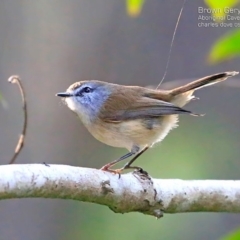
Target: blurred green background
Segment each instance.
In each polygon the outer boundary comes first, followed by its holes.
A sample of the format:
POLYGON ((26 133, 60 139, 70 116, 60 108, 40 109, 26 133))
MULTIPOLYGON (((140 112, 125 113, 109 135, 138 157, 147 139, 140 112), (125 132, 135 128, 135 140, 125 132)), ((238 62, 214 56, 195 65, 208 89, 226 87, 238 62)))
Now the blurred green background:
MULTIPOLYGON (((6 164, 10 159, 22 125, 22 113, 20 97, 16 87, 6 82, 11 74, 18 74, 22 77, 26 92, 29 110, 29 123, 25 146, 16 163, 36 163, 63 164, 97 168, 124 154, 126 150, 113 148, 100 143, 91 136, 76 117, 61 102, 59 98, 55 97, 55 93, 63 91, 73 82, 88 79, 97 79, 115 83, 133 85, 157 85, 163 76, 172 36, 182 1, 160 0, 145 1, 141 14, 135 19, 127 14, 125 1, 98 0, 75 0, 63 1, 41 0, 37 1, 23 0, 2 0, 0 4, 0 91, 5 104, 0 109, 0 159, 2 164, 6 164)), ((136 213, 122 215, 113 213, 106 207, 98 205, 66 200, 35 199, 3 200, 0 205, 0 239, 50 239, 102 239, 106 240, 115 239, 146 239, 150 240, 161 239, 200 239, 217 239, 240 226, 240 215, 223 213, 206 213, 168 214, 158 221, 151 217, 136 213)), ((186 107, 195 112, 207 114, 203 117, 180 116, 180 127, 170 133, 166 139, 138 159, 138 164, 148 171, 155 178, 207 179, 239 179, 240 159, 240 130, 239 126, 240 110, 240 84, 236 84, 239 78, 228 80, 229 86, 222 84, 202 90, 195 94, 201 99, 190 104, 186 107)), ((166 88, 169 80, 179 80, 183 82, 214 73, 231 70, 239 71, 240 59, 236 58, 213 66, 207 63, 208 54, 213 43, 219 38, 232 29, 224 28, 198 27, 198 7, 207 7, 202 0, 187 1, 177 32, 168 72, 165 82, 166 88)))

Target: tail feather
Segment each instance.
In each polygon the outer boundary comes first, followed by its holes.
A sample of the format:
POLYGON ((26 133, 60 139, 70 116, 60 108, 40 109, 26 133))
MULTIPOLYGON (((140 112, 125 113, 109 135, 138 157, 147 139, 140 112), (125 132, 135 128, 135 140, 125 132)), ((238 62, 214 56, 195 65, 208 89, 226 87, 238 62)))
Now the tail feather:
POLYGON ((192 90, 192 92, 198 89, 223 81, 230 77, 237 75, 240 72, 233 71, 232 72, 228 72, 220 73, 208 76, 197 80, 180 87, 173 89, 170 91, 172 96, 175 96, 180 94, 185 93, 192 90))

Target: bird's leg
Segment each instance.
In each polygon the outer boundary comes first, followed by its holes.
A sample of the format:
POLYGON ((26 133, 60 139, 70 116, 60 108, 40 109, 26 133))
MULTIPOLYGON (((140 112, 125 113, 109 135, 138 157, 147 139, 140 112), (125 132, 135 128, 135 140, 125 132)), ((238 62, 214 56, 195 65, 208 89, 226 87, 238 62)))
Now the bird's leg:
POLYGON ((132 163, 141 155, 150 147, 148 146, 144 147, 139 153, 139 147, 135 146, 134 146, 131 151, 118 159, 111 162, 105 165, 101 168, 101 170, 110 172, 114 173, 119 174, 119 178, 121 173, 121 172, 126 169, 136 169, 142 171, 143 171, 143 169, 139 167, 135 166, 131 166, 132 163), (118 169, 110 169, 110 167, 111 167, 117 163, 135 154, 136 154, 130 161, 125 164, 122 168, 118 169))
POLYGON ((101 168, 101 170, 111 172, 116 173, 118 173, 114 171, 116 170, 110 169, 109 169, 110 167, 123 160, 135 154, 136 153, 132 151, 115 160, 105 165, 101 168))
POLYGON ((139 152, 127 163, 121 168, 119 169, 115 169, 114 172, 119 174, 120 175, 123 170, 128 169, 136 169, 140 171, 145 172, 141 167, 133 166, 130 165, 141 155, 150 147, 148 146, 147 146, 144 148, 139 152))

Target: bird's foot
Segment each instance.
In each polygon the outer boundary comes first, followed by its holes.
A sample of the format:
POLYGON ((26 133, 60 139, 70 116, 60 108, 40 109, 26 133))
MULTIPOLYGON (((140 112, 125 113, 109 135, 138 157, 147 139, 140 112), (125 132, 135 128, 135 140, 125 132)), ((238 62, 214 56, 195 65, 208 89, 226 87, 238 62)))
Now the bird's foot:
POLYGON ((120 179, 121 175, 122 169, 110 169, 110 166, 108 165, 106 165, 101 168, 99 169, 101 170, 112 173, 117 174, 118 174, 120 179))
POLYGON ((108 165, 106 165, 101 168, 99 169, 107 172, 115 173, 113 174, 118 174, 120 179, 121 175, 121 173, 125 170, 130 169, 134 169, 134 172, 137 172, 143 175, 149 176, 148 175, 147 171, 143 170, 141 167, 133 166, 125 166, 121 168, 117 169, 110 169, 110 166, 108 165))

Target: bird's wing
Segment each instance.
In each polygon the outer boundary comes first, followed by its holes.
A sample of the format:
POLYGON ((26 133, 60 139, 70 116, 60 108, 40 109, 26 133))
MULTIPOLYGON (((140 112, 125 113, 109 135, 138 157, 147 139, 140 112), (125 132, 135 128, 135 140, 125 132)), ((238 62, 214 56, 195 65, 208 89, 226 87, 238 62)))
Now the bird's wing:
POLYGON ((192 113, 192 112, 176 106, 174 104, 158 99, 145 96, 140 92, 136 95, 134 91, 132 94, 128 94, 124 93, 115 94, 113 99, 110 98, 102 109, 101 114, 101 120, 108 122, 121 122, 127 120, 141 119, 148 118, 154 118, 159 117, 164 115, 181 114, 189 114, 196 115, 192 113), (127 94, 128 98, 125 97, 127 94))

